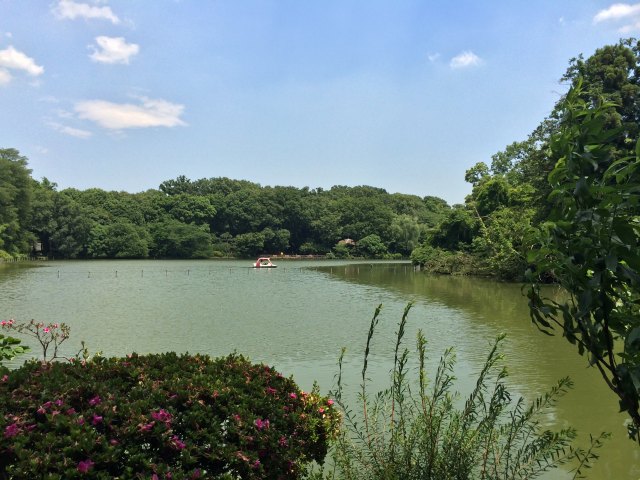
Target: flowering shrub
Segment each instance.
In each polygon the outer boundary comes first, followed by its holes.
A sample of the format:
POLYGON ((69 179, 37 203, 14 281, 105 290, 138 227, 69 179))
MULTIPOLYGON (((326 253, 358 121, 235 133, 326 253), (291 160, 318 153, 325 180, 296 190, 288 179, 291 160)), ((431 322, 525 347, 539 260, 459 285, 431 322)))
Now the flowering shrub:
POLYGON ((66 341, 70 335, 70 327, 63 323, 50 323, 45 325, 43 322, 38 322, 32 319, 28 322, 22 322, 16 323, 14 319, 0 321, 0 328, 6 331, 11 331, 33 337, 41 346, 43 361, 49 361, 67 357, 59 357, 58 352, 60 345, 66 341))
POLYGON ((252 364, 237 354, 213 360, 206 356, 166 354, 105 359, 99 357, 89 362, 51 363, 29 362, 17 370, 9 372, 0 384, 0 478, 132 478, 159 479, 231 478, 300 478, 310 461, 322 462, 327 452, 328 441, 338 432, 339 415, 331 400, 319 395, 316 388, 310 393, 301 392, 291 378, 285 378, 271 367, 252 364))

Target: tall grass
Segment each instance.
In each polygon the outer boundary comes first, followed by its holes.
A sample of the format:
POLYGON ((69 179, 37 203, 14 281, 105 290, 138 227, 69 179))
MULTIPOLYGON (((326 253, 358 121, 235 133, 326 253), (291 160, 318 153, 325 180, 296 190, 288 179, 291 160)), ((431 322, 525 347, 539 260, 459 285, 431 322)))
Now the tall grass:
POLYGON ((418 332, 415 350, 417 354, 417 378, 410 378, 410 351, 404 345, 405 329, 412 304, 408 304, 399 324, 394 349, 394 359, 389 388, 372 395, 367 391, 370 383, 367 372, 372 340, 380 317, 381 305, 377 308, 371 322, 366 342, 356 412, 345 401, 342 366, 345 350, 340 355, 336 389, 330 393, 341 408, 344 416, 343 429, 334 444, 328 465, 323 473, 316 473, 315 478, 338 479, 438 479, 531 479, 566 463, 574 478, 584 478, 584 473, 597 458, 596 450, 601 446, 606 434, 591 439, 591 446, 586 450, 574 447, 576 431, 571 427, 553 431, 543 428, 544 417, 573 384, 568 378, 562 378, 545 394, 528 403, 521 397, 515 398, 506 388, 507 371, 499 348, 505 336, 500 334, 491 347, 471 393, 465 398, 455 390, 454 367, 456 359, 453 349, 447 349, 441 357, 433 379, 426 374, 427 342, 422 330, 418 332))

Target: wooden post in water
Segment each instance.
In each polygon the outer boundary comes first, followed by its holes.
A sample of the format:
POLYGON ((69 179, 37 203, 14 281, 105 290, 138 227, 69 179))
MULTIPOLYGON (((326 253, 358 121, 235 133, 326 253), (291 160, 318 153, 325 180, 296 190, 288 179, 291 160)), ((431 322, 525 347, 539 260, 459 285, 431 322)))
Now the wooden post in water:
POLYGON ((143 268, 141 271, 141 278, 143 278, 144 272, 143 268))
POLYGON ((115 277, 116 279, 118 275, 118 271, 116 269, 115 273, 115 277))
POLYGON ((60 276, 60 272, 58 269, 57 273, 57 277, 59 280, 60 276))

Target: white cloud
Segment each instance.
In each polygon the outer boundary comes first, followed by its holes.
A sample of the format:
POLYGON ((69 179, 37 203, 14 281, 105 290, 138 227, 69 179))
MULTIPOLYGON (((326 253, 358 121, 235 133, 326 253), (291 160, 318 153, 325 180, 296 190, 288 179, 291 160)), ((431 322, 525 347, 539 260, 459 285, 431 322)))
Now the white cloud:
POLYGON ((2 86, 6 85, 10 83, 12 79, 12 77, 9 71, 5 69, 0 68, 0 86, 2 86))
POLYGON ((142 96, 140 105, 128 104, 119 104, 101 100, 93 100, 81 102, 75 105, 75 110, 80 118, 92 121, 105 128, 116 130, 131 128, 165 127, 183 126, 187 124, 180 118, 184 110, 184 105, 175 104, 159 99, 150 99, 142 96))
POLYGON ((619 28, 619 32, 623 34, 628 34, 633 32, 640 31, 640 19, 633 24, 629 24, 619 28))
POLYGON ((44 73, 44 68, 36 64, 34 60, 23 53, 17 50, 12 46, 10 46, 5 49, 0 51, 0 68, 9 69, 22 70, 33 76, 37 76, 44 73))
POLYGON ((52 122, 48 125, 55 130, 66 135, 72 136, 78 138, 85 139, 90 137, 94 134, 88 131, 75 128, 60 124, 58 123, 52 122))
POLYGON ((598 23, 603 21, 624 19, 638 16, 640 13, 640 3, 636 4, 630 4, 618 3, 610 6, 609 8, 599 11, 593 19, 594 23, 598 23))
POLYGON ((98 46, 90 45, 89 48, 93 49, 93 53, 89 57, 96 62, 113 64, 118 63, 129 64, 130 58, 139 53, 139 45, 131 43, 127 43, 123 37, 114 37, 100 36, 95 39, 98 46))
POLYGON ((433 62, 437 61, 440 57, 441 56, 440 53, 431 53, 427 55, 428 60, 433 63, 433 62))
POLYGON ((72 0, 60 0, 53 10, 57 17, 61 19, 74 19, 78 18, 93 19, 102 19, 111 21, 114 24, 119 24, 120 20, 113 12, 110 7, 106 6, 99 7, 84 3, 78 3, 72 0))
POLYGON ((618 29, 620 33, 627 34, 636 31, 640 31, 640 3, 633 4, 617 3, 612 5, 608 8, 600 11, 594 16, 593 23, 595 24, 607 21, 620 22, 625 23, 618 29))
POLYGON ((450 63, 450 67, 456 69, 478 66, 482 64, 482 59, 475 54, 471 51, 465 51, 456 56, 451 59, 450 63))

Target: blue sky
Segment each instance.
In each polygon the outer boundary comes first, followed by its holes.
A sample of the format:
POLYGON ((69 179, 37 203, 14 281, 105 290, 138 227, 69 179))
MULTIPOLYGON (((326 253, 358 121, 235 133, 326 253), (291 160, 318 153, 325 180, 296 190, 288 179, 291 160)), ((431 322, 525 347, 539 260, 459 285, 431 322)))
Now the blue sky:
POLYGON ((372 185, 394 192, 440 196, 450 203, 462 202, 471 189, 464 181, 464 171, 479 161, 490 162, 490 157, 511 142, 524 139, 550 111, 565 88, 559 81, 571 57, 640 33, 640 4, 587 0, 387 1, 215 0, 0 0, 0 148, 15 148, 28 158, 35 178, 47 177, 63 188, 99 188, 136 192, 157 187, 162 181, 184 175, 192 179, 224 176, 266 184, 329 188, 333 185, 372 185))

